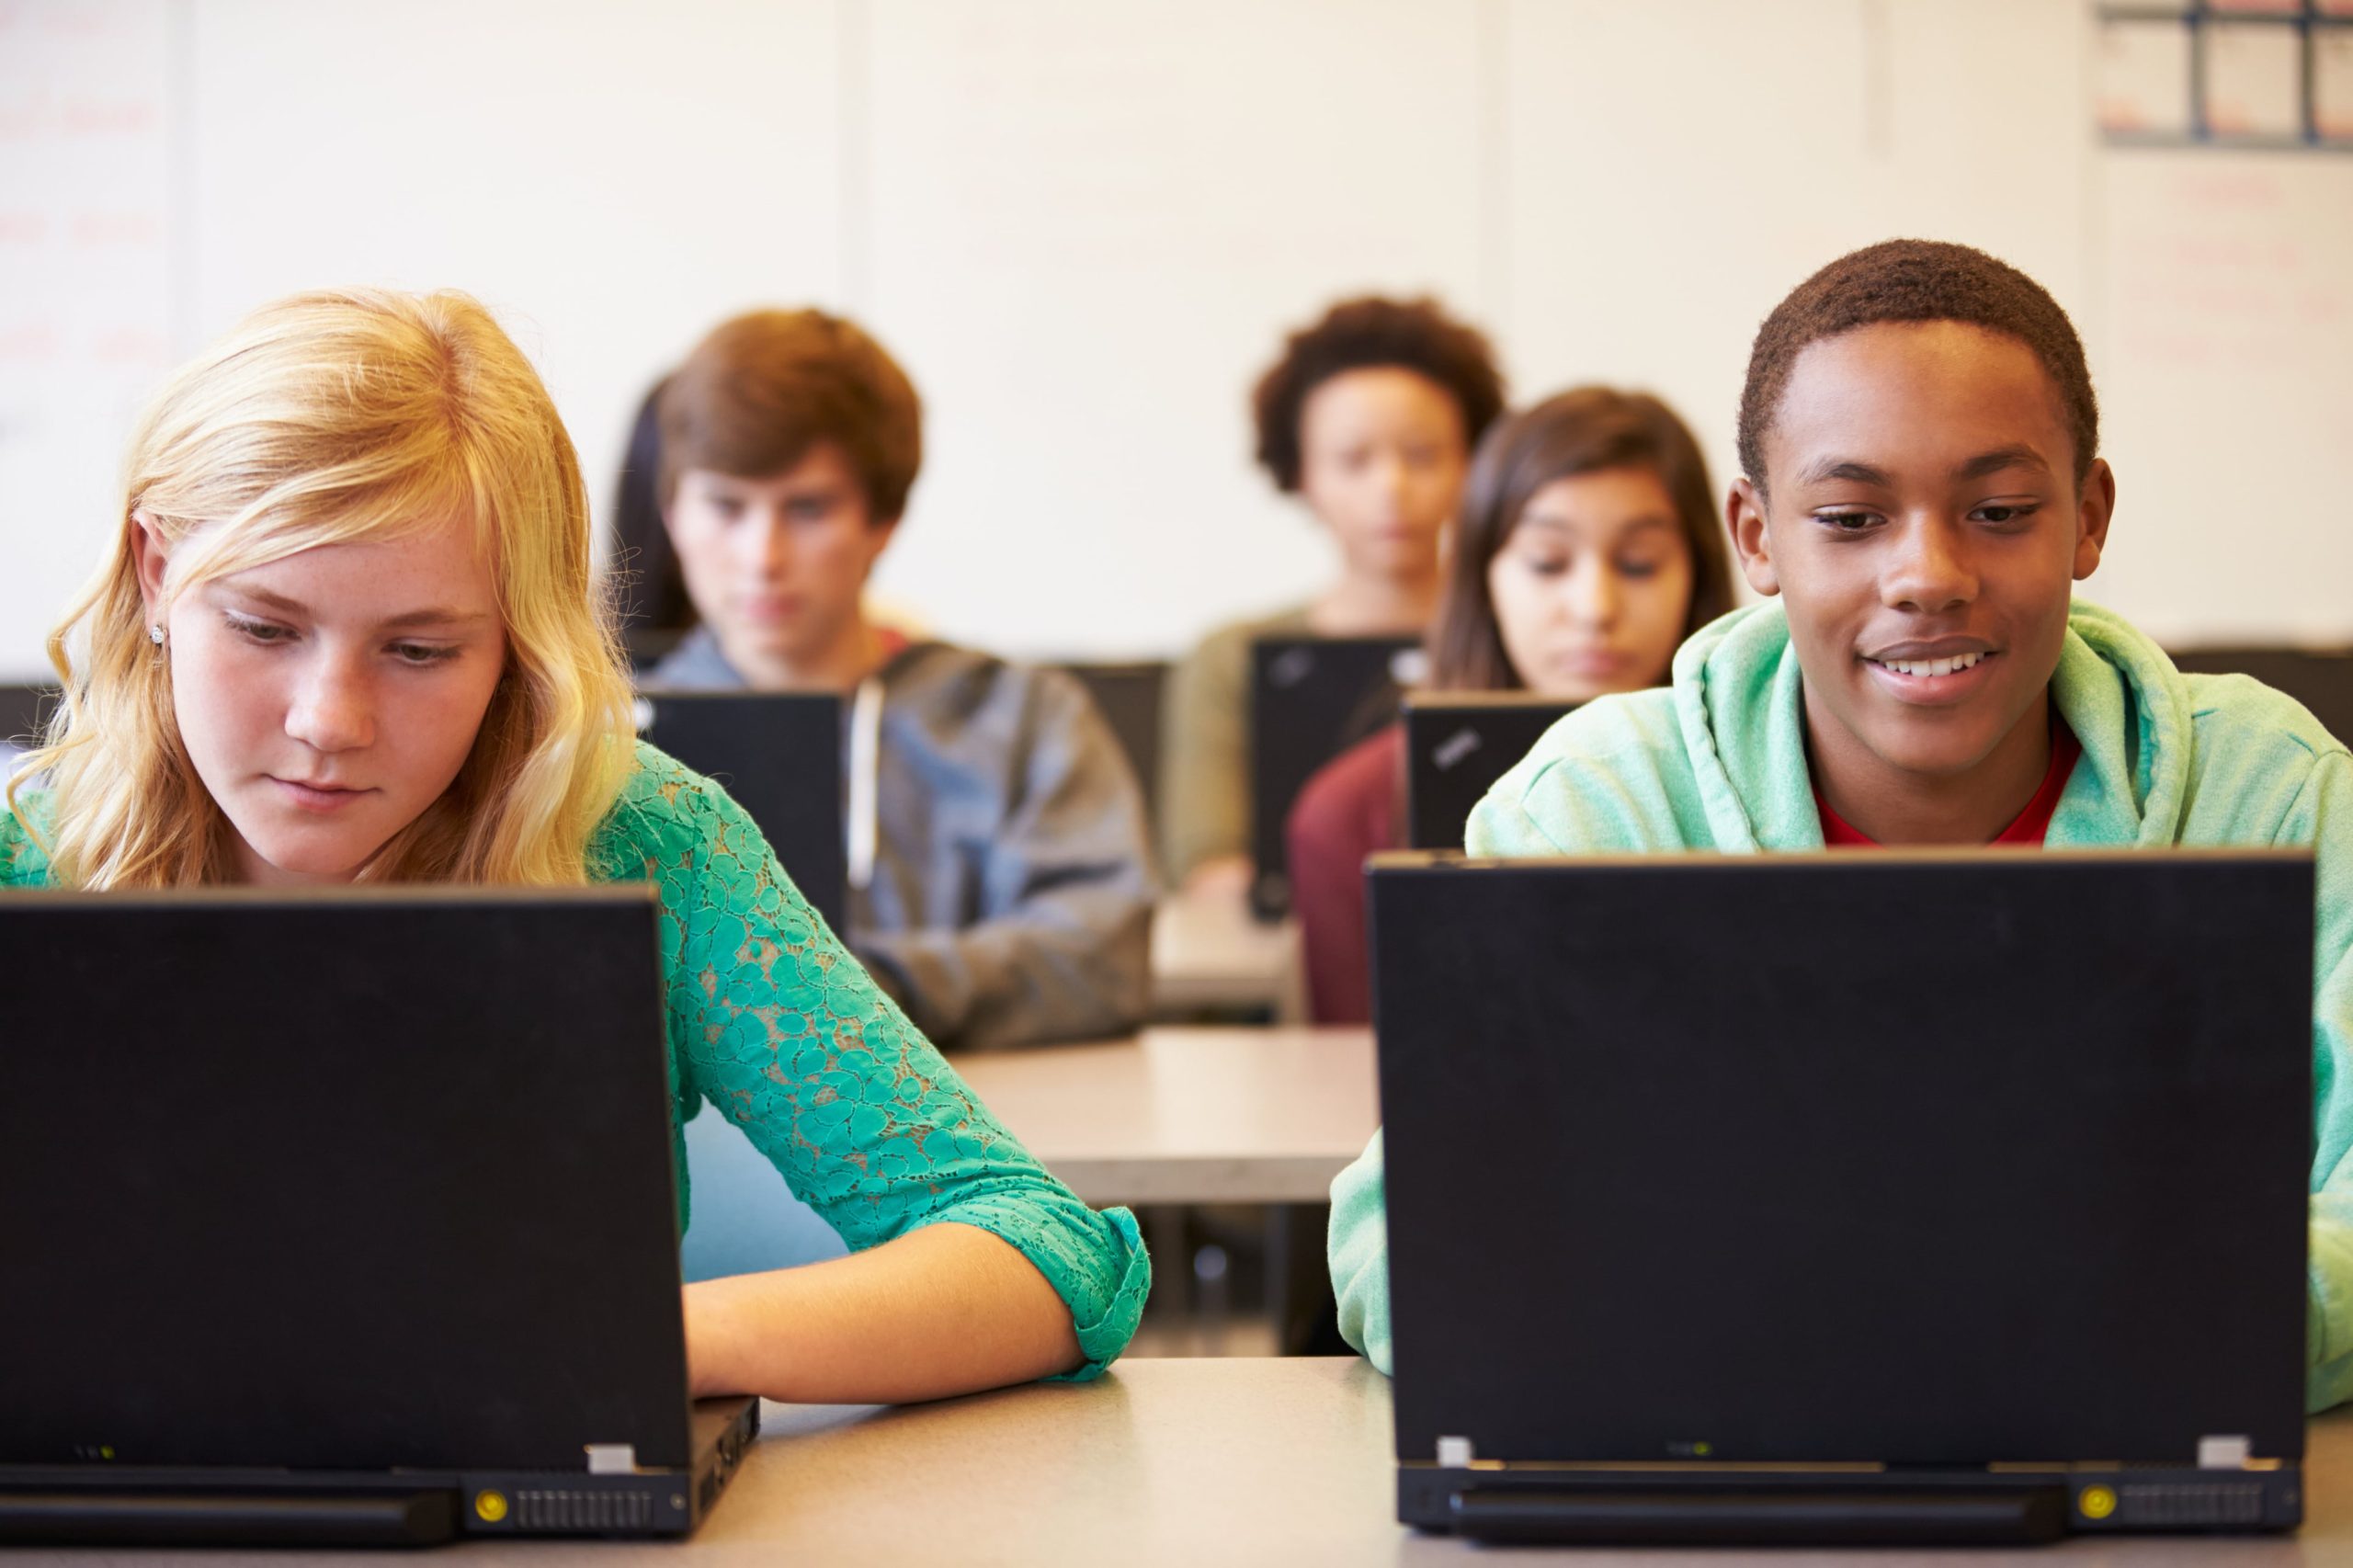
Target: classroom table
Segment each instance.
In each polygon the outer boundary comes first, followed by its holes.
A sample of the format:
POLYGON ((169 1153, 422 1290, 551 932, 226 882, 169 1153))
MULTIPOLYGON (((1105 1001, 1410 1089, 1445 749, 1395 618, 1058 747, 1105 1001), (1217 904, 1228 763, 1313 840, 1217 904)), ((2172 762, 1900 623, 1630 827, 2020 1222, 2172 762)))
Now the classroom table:
POLYGON ((1120 1041, 949 1056, 953 1065, 995 1116, 1053 1173, 1090 1204, 1323 1202, 1334 1176, 1360 1153, 1378 1121, 1372 1038, 1365 1028, 1158 1026, 1120 1041))
POLYGON ((1239 889, 1168 894, 1156 907, 1151 938, 1152 1008, 1155 1017, 1180 1017, 1205 1012, 1258 1012, 1279 1024, 1305 1018, 1304 978, 1296 921, 1260 922, 1252 915, 1239 889))
MULTIPOLYGON (((1368 1564, 1497 1563, 1552 1553, 1484 1551, 1448 1538, 1417 1536, 1394 1524, 1389 1384, 1359 1360, 1131 1359, 1090 1385, 1036 1385, 904 1409, 767 1405, 763 1436, 704 1527, 686 1543, 471 1542, 443 1554, 463 1563, 548 1564, 576 1562, 612 1568, 798 1564, 1035 1565, 1368 1564)), ((2321 1564, 2353 1561, 2353 1412, 2320 1417, 2310 1426, 2306 1526, 2294 1537, 2081 1537, 2045 1550, 1753 1553, 1859 1568, 1903 1562, 1946 1568, 2062 1560, 2118 1565, 2321 1564)), ((1573 1560, 1602 1568, 1718 1568, 1753 1554, 1713 1551, 1579 1551, 1573 1560)), ((154 1561, 213 1564, 255 1561, 234 1553, 51 1552, 9 1559, 68 1564, 154 1561)), ((271 1552, 269 1568, 338 1568, 359 1554, 271 1552)))

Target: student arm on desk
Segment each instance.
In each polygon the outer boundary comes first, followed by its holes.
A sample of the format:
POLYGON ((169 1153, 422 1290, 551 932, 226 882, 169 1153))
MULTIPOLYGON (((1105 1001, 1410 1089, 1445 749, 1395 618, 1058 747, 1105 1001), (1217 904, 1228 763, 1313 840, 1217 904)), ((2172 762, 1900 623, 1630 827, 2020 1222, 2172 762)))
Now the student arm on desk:
POLYGON ((1155 892, 1140 791, 1116 738, 1076 681, 1057 671, 1032 672, 1031 696, 1006 816, 988 845, 979 874, 979 918, 966 925, 856 934, 857 953, 927 1035, 961 1051, 1123 1035, 1142 1024, 1150 1000, 1150 924, 1155 892))
POLYGON ((1084 1362, 1076 1376, 1097 1374, 1131 1338, 1149 1283, 1149 1264, 1133 1219, 1122 1209, 1096 1213, 1046 1172, 995 1119, 809 908, 740 806, 667 759, 642 749, 640 776, 623 802, 624 839, 608 850, 612 869, 653 881, 661 891, 669 1037, 681 1104, 707 1096, 782 1173, 790 1187, 857 1250, 875 1247, 926 1226, 950 1221, 991 1233, 1028 1259, 1069 1309, 1084 1362))

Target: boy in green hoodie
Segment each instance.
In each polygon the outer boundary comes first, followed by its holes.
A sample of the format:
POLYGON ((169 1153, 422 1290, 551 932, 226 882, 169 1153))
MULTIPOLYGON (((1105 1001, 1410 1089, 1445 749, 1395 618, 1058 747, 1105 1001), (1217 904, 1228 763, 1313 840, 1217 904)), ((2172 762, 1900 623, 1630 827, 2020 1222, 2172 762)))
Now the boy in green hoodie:
MULTIPOLYGON (((2315 1411, 2353 1394, 2353 757, 2298 703, 2243 676, 2183 676, 2149 639, 2112 614, 2071 601, 2071 585, 2095 571, 2107 540, 2116 481, 2097 452, 2097 410, 2079 340, 2061 307, 2028 277, 1981 252, 1948 244, 1894 240, 1841 257, 1800 286, 1768 317, 1755 343, 1739 415, 1740 479, 1727 515, 1742 571, 1766 600, 1697 631, 1676 656, 1669 687, 1590 702, 1558 724, 1488 794, 1466 824, 1472 855, 1531 857, 1650 851, 1786 852, 1865 845, 2312 846, 2318 859, 2313 1017, 2315 1155, 2311 1178, 2307 1400, 2315 1411)), ((1343 1333, 1385 1371, 1391 1368, 1387 1246, 1381 1135, 1335 1184, 1329 1251, 1343 1333)))

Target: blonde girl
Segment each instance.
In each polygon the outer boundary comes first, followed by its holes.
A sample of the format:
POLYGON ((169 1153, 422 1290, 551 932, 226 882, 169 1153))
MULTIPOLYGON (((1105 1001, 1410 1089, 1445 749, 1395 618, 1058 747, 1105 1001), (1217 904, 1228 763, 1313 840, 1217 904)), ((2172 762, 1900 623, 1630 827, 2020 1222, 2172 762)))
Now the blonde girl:
POLYGON ((675 1127, 709 1099, 745 1131, 854 1250, 826 1264, 684 1287, 694 1387, 799 1401, 904 1401, 1102 1368, 1131 1335, 1150 1272, 1130 1215, 1088 1210, 1002 1130, 808 908, 749 821, 722 790, 633 738, 623 668, 592 585, 588 512, 574 449, 536 372, 481 306, 463 295, 347 291, 303 295, 261 310, 169 382, 134 434, 107 562, 48 643, 66 697, 44 744, 11 780, 0 825, 0 886, 96 890, 434 881, 540 885, 647 881, 662 898, 675 1127))

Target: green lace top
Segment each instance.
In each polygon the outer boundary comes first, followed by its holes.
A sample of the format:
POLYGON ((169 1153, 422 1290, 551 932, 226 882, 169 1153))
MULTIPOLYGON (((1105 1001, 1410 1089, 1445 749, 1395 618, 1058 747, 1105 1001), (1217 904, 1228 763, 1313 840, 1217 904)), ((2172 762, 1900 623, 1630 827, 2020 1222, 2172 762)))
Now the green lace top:
MULTIPOLYGON (((591 880, 648 881, 659 890, 682 1226, 688 1203, 682 1128, 706 1097, 745 1131, 801 1197, 858 1250, 943 1220, 980 1227, 1019 1249, 1068 1303, 1090 1378, 1119 1355, 1133 1334, 1150 1282, 1149 1260, 1132 1216, 1124 1208, 1095 1212, 1051 1176, 990 1114, 926 1039, 882 994, 793 887, 756 826, 722 789, 642 743, 636 769, 589 846, 591 880)), ((49 886, 47 859, 15 817, 0 812, 0 888, 49 886)), ((44 800, 28 789, 18 809, 40 823, 44 800)))

